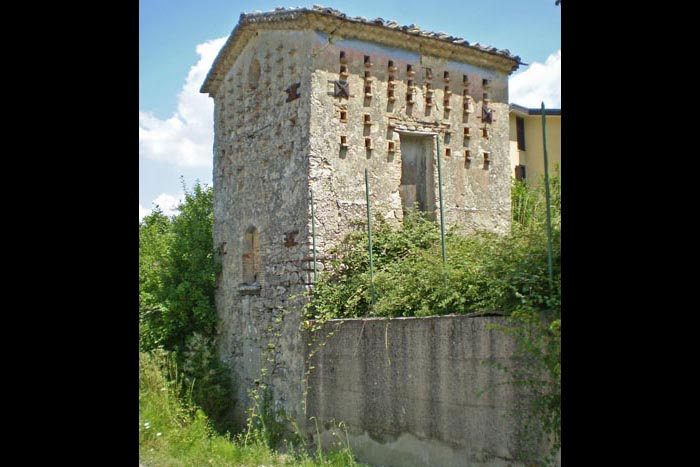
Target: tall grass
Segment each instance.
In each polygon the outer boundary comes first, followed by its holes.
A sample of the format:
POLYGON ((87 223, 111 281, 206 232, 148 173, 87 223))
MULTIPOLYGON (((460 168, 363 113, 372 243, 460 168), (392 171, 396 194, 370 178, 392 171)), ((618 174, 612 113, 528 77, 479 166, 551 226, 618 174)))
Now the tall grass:
POLYGON ((336 451, 325 453, 320 451, 310 454, 304 450, 289 446, 289 454, 281 454, 270 448, 264 441, 265 437, 256 432, 244 442, 242 437, 216 434, 206 414, 180 395, 187 392, 182 390, 183 379, 178 372, 172 355, 164 351, 140 352, 139 359, 139 458, 141 464, 150 467, 199 467, 203 466, 224 467, 251 467, 256 466, 277 467, 281 466, 300 467, 361 467, 354 460, 347 444, 336 451))

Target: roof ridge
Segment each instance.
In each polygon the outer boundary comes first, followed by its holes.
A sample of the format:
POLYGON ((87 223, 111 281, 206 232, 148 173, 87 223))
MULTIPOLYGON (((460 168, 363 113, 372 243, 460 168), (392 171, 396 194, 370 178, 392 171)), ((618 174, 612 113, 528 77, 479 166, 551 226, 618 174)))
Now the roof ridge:
POLYGON ((398 30, 411 34, 425 37, 429 37, 459 45, 502 56, 516 61, 521 64, 521 57, 512 54, 508 49, 500 50, 494 47, 475 42, 471 43, 464 38, 451 35, 444 32, 435 32, 422 30, 419 26, 413 23, 409 25, 399 25, 396 21, 390 20, 385 20, 380 17, 370 20, 361 16, 351 17, 337 9, 320 5, 314 5, 310 8, 302 7, 277 7, 273 10, 264 12, 259 10, 255 10, 249 13, 241 13, 240 21, 251 22, 255 22, 255 18, 266 18, 276 16, 283 16, 287 14, 291 15, 308 12, 318 13, 354 22, 382 26, 389 29, 398 30))
POLYGON ((401 33, 413 35, 420 41, 440 41, 452 54, 462 49, 467 54, 485 54, 495 56, 499 68, 512 74, 522 63, 520 57, 512 54, 507 49, 501 50, 475 42, 471 43, 464 38, 453 36, 443 32, 437 33, 423 30, 415 24, 401 26, 396 21, 377 18, 370 20, 363 17, 350 17, 337 9, 315 5, 311 8, 301 7, 284 8, 279 7, 267 12, 256 10, 250 13, 241 13, 238 24, 234 28, 216 57, 201 87, 199 92, 208 93, 217 88, 221 81, 219 74, 219 69, 226 60, 232 46, 241 36, 245 34, 246 26, 253 27, 281 21, 293 21, 301 19, 305 16, 316 16, 317 21, 327 17, 329 21, 340 20, 348 23, 382 29, 389 35, 397 33, 401 33))

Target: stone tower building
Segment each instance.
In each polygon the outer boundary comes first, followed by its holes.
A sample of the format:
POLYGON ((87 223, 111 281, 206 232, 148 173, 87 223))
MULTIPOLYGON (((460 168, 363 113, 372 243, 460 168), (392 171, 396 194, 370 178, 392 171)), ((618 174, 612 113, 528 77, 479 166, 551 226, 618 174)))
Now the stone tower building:
POLYGON ((246 390, 260 380, 262 365, 272 365, 267 376, 273 391, 274 408, 299 419, 303 409, 305 350, 299 329, 300 296, 313 282, 310 191, 314 192, 317 266, 322 269, 326 252, 347 233, 352 222, 366 217, 364 170, 368 168, 372 209, 392 222, 401 222, 405 208, 414 205, 439 217, 438 161, 441 157, 445 221, 466 230, 481 229, 504 233, 510 225, 510 182, 508 93, 507 78, 520 64, 519 56, 442 33, 428 33, 415 26, 401 26, 391 21, 348 17, 334 9, 317 7, 244 14, 216 58, 200 91, 214 98, 215 107, 214 177, 214 240, 224 264, 215 301, 221 318, 220 357, 232 365, 238 398, 237 418, 241 420, 248 401, 246 390))

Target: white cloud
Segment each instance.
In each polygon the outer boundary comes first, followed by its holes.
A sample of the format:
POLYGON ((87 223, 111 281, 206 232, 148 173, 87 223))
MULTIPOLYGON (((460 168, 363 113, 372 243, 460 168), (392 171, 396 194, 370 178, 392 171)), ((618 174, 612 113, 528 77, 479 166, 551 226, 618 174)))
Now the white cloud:
POLYGON ((144 218, 150 214, 152 210, 144 208, 140 203, 139 205, 139 222, 141 222, 144 218))
POLYGON ((526 70, 512 76, 509 81, 509 99, 511 103, 530 108, 539 108, 544 101, 546 108, 561 108, 561 49, 547 57, 544 64, 536 62, 532 63, 526 70))
MULTIPOLYGON (((185 197, 184 192, 181 192, 174 196, 163 192, 152 201, 152 206, 158 206, 164 215, 169 217, 178 214, 177 207, 184 201, 185 197)), ((139 203, 139 221, 152 212, 152 209, 146 209, 139 203)))
POLYGON ((157 197, 153 200, 152 205, 159 206, 164 215, 168 216, 172 216, 178 213, 177 209, 178 205, 184 201, 185 196, 183 192, 181 192, 174 196, 166 193, 162 193, 157 197))
POLYGON ((217 38, 196 46, 196 50, 200 57, 199 61, 190 69, 183 87, 177 98, 177 110, 170 118, 162 120, 146 111, 139 111, 139 157, 170 163, 182 167, 212 167, 213 126, 213 101, 205 94, 201 94, 199 90, 215 58, 227 38, 217 38))

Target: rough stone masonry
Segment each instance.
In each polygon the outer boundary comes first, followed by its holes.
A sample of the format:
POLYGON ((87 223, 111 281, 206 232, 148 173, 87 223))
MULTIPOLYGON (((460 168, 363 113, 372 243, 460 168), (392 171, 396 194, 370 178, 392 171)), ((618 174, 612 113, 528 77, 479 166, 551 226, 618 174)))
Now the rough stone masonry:
POLYGON ((414 206, 439 220, 438 157, 442 162, 445 225, 469 230, 507 231, 510 223, 510 169, 508 151, 508 77, 520 64, 519 56, 442 33, 432 33, 381 19, 353 18, 330 8, 312 7, 243 14, 209 71, 201 91, 214 98, 214 241, 223 264, 215 301, 222 324, 220 334, 220 358, 232 366, 238 401, 235 417, 242 422, 249 403, 247 390, 265 379, 271 386, 275 410, 303 421, 305 349, 298 326, 302 294, 313 284, 310 191, 314 192, 317 266, 322 272, 328 251, 351 229, 352 221, 363 221, 366 215, 364 172, 368 168, 373 214, 381 214, 391 222, 401 223, 406 209, 414 206))

